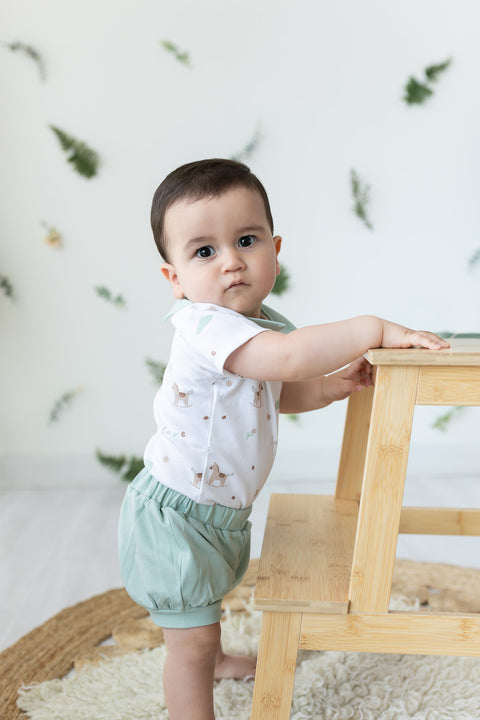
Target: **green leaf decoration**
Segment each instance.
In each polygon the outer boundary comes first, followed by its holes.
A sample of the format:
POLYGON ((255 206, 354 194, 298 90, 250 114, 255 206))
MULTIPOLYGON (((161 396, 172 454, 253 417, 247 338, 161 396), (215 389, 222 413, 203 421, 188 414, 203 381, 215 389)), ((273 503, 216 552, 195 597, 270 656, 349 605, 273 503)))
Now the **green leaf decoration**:
POLYGON ((121 294, 114 296, 110 290, 105 286, 95 286, 94 289, 98 296, 105 300, 109 302, 119 309, 126 309, 126 302, 124 298, 121 294))
POLYGON ((423 104, 429 97, 433 95, 433 91, 425 84, 421 83, 413 77, 410 77, 405 88, 405 94, 404 99, 407 104, 423 104))
POLYGON ((292 422, 296 423, 300 421, 299 415, 297 414, 287 414, 287 419, 292 422))
POLYGON ((162 40, 161 45, 166 51, 173 55, 176 60, 180 63, 186 66, 191 66, 191 59, 189 53, 185 51, 181 51, 176 44, 168 40, 162 40))
POLYGON ((470 268, 472 268, 476 266, 480 261, 480 248, 478 248, 473 254, 471 258, 469 259, 468 263, 470 268))
POLYGON ((145 362, 156 384, 158 385, 162 384, 163 380, 164 373, 166 368, 166 364, 156 361, 150 358, 146 358, 145 362))
POLYGON ((445 331, 435 333, 440 337, 447 340, 456 339, 480 339, 480 333, 465 333, 445 331))
POLYGON ((64 393, 55 403, 50 413, 49 418, 49 424, 52 424, 58 421, 61 415, 67 407, 69 407, 76 396, 83 391, 82 385, 64 393))
POLYGON ((12 302, 16 302, 16 298, 15 291, 13 285, 7 276, 0 274, 0 288, 5 296, 11 300, 12 302))
POLYGON ((373 226, 368 217, 367 208, 370 198, 370 186, 363 183, 358 174, 354 169, 351 169, 350 176, 352 196, 354 200, 353 211, 364 223, 369 230, 373 230, 373 226))
POLYGON ((445 433, 449 426, 454 419, 459 414, 464 411, 465 407, 463 406, 455 406, 448 411, 444 414, 438 417, 432 425, 433 428, 441 431, 445 433))
POLYGON ((129 482, 131 482, 144 467, 144 463, 143 458, 136 456, 131 456, 119 455, 117 456, 107 455, 96 449, 96 456, 100 463, 119 475, 122 480, 129 482))
POLYGON ((42 58, 40 54, 35 48, 30 45, 19 42, 13 42, 5 46, 13 52, 19 52, 29 58, 36 62, 41 80, 45 82, 45 71, 44 64, 42 58))
POLYGON ((59 128, 53 125, 50 125, 51 130, 55 133, 63 150, 68 154, 67 161, 73 165, 77 173, 87 178, 91 178, 97 174, 99 162, 99 156, 97 152, 92 149, 85 143, 76 139, 59 128))
POLYGON ((451 58, 446 61, 442 63, 430 66, 425 69, 425 74, 427 78, 430 82, 436 82, 440 74, 446 70, 450 65, 452 61, 451 58))
POLYGON ((289 289, 290 283, 290 277, 288 271, 282 266, 279 274, 276 279, 275 283, 271 291, 272 294, 281 295, 289 289))
POLYGON ((249 158, 254 152, 257 148, 262 138, 261 127, 259 123, 256 129, 252 138, 242 150, 238 153, 230 157, 231 160, 235 160, 239 162, 243 162, 249 158))
POLYGON ((411 75, 404 89, 405 93, 403 98, 406 103, 410 105, 416 104, 421 105, 434 94, 430 84, 438 81, 439 75, 445 71, 451 65, 452 58, 442 63, 428 66, 424 71, 425 75, 424 81, 420 81, 411 75))

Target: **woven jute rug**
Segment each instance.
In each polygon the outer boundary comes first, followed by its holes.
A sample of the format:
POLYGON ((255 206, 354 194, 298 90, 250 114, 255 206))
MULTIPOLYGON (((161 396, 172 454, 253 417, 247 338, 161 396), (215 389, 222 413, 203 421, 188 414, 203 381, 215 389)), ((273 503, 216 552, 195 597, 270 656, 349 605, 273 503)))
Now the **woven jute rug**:
MULTIPOLYGON (((150 620, 143 609, 134 604, 123 589, 114 589, 64 610, 22 638, 0 654, 0 704, 2 720, 14 720, 23 716, 17 705, 18 691, 21 686, 64 677, 73 668, 79 669, 93 663, 103 662, 109 658, 162 645, 163 639, 162 632, 150 620), (110 638, 114 638, 109 645, 99 645, 110 638)), ((400 595, 418 603, 426 611, 447 611, 480 612, 480 570, 461 568, 450 565, 399 560, 396 564, 392 596, 400 595)), ((259 561, 253 560, 241 586, 224 599, 229 614, 244 612, 251 596, 259 561)))

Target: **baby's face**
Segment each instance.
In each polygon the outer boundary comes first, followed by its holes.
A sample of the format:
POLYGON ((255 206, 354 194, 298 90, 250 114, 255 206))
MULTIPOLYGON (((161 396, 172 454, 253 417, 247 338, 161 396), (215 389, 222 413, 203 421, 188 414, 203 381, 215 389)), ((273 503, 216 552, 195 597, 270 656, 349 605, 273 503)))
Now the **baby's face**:
POLYGON ((194 202, 182 200, 175 203, 167 210, 165 217, 165 232, 170 261, 162 266, 162 272, 172 285, 174 296, 178 298, 186 297, 193 302, 208 302, 222 306, 251 317, 260 317, 261 304, 272 288, 280 269, 277 258, 281 243, 280 236, 272 237, 262 198, 257 192, 243 187, 230 189, 219 197, 202 199, 194 202))

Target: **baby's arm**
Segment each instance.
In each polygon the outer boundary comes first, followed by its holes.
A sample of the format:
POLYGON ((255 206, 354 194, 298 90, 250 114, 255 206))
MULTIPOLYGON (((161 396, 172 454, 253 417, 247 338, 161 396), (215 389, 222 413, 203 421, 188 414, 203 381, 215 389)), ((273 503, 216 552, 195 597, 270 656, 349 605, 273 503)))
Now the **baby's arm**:
POLYGON ((372 374, 372 365, 363 357, 354 361, 348 366, 329 375, 305 381, 295 382, 283 382, 279 408, 281 413, 299 413, 322 408, 336 401, 345 399, 353 393, 373 385, 372 374))
POLYGON ((373 316, 361 316, 347 320, 323 325, 315 325, 299 329, 285 335, 274 331, 266 331, 259 334, 238 348, 226 359, 225 370, 251 379, 291 382, 298 382, 315 379, 332 372, 347 365, 364 354, 369 348, 386 347, 403 347, 420 346, 432 349, 448 348, 449 343, 429 332, 411 330, 407 328, 373 316))

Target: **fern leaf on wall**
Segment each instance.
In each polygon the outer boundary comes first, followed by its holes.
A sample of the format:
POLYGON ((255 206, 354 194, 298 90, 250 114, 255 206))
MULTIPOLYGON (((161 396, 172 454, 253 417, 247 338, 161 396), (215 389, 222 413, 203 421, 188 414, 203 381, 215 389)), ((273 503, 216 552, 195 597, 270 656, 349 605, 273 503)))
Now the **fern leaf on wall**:
POLYGON ((154 360, 150 358, 146 358, 145 362, 151 374, 155 384, 159 385, 163 382, 163 378, 166 367, 166 364, 154 360))
POLYGON ((290 283, 290 277, 288 271, 282 266, 279 274, 276 279, 274 286, 271 290, 272 294, 281 295, 289 289, 290 283))
POLYGON ((5 296, 11 300, 11 301, 15 301, 16 299, 15 291, 12 283, 8 277, 0 273, 0 288, 5 296))
POLYGON ((234 155, 229 159, 235 160, 239 162, 245 162, 254 152, 257 148, 262 138, 261 127, 259 123, 251 139, 241 151, 235 155, 234 155))
POLYGON ((113 305, 119 309, 126 309, 126 302, 124 298, 121 294, 114 296, 110 289, 105 286, 95 286, 94 289, 97 295, 101 298, 105 300, 113 305))
POLYGON ((97 174, 99 162, 99 156, 97 152, 91 148, 84 142, 77 139, 67 133, 56 126, 50 125, 50 129, 54 132, 59 142, 61 147, 67 154, 67 161, 72 164, 77 173, 89 179, 97 174))
POLYGON ((18 41, 6 44, 6 47, 10 50, 14 52, 18 52, 31 59, 37 64, 37 66, 41 80, 45 82, 45 69, 43 60, 40 54, 33 46, 18 41))
POLYGON ((351 189, 354 202, 353 211, 362 222, 371 230, 373 230, 373 226, 368 216, 368 210, 367 210, 370 199, 370 186, 364 183, 363 182, 357 172, 353 169, 351 169, 350 175, 351 189))
POLYGON ((143 469, 144 465, 143 458, 136 456, 117 455, 119 456, 107 455, 96 449, 96 456, 100 463, 119 475, 122 480, 130 482, 134 479, 139 472, 143 469))
POLYGON ((407 104, 412 105, 416 104, 419 105, 424 104, 434 93, 431 84, 437 82, 441 74, 450 66, 452 59, 449 59, 441 63, 428 66, 424 71, 425 77, 423 81, 419 81, 415 77, 410 76, 405 86, 403 99, 407 104))
POLYGON ((59 399, 55 402, 49 415, 49 424, 52 424, 58 421, 63 413, 67 407, 69 407, 74 399, 83 389, 81 386, 79 386, 62 394, 59 399))
POLYGON ((171 41, 167 40, 161 40, 161 46, 168 52, 180 63, 186 66, 191 66, 191 59, 189 53, 185 51, 181 51, 177 45, 171 41))

